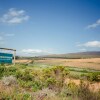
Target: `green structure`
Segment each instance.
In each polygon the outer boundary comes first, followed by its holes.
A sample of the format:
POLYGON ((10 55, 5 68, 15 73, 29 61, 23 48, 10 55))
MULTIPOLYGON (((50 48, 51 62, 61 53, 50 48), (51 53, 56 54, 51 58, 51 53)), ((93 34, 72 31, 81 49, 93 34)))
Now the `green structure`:
POLYGON ((10 63, 11 64, 12 63, 13 55, 13 54, 4 53, 0 53, 0 63, 10 63))
POLYGON ((0 63, 3 64, 1 63, 6 64, 4 63, 12 64, 13 62, 13 57, 14 59, 14 65, 15 63, 15 56, 16 50, 12 49, 4 48, 0 48, 0 50, 2 50, 13 51, 14 53, 13 54, 9 53, 6 53, 0 52, 0 63))

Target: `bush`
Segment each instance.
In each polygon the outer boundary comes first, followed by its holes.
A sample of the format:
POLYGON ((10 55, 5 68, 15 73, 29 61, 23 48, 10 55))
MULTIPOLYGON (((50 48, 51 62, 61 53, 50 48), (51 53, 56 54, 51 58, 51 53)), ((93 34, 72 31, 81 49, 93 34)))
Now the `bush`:
POLYGON ((66 91, 67 96, 77 96, 78 94, 78 86, 73 82, 71 82, 67 84, 66 88, 67 92, 66 91))
POLYGON ((85 83, 81 81, 81 83, 78 90, 78 94, 79 100, 100 100, 100 95, 98 91, 96 92, 92 92, 89 88, 89 83, 85 83))
POLYGON ((0 78, 3 77, 5 70, 6 72, 6 67, 4 66, 0 66, 0 78))
POLYGON ((35 77, 30 74, 30 71, 26 70, 24 72, 18 71, 16 72, 16 76, 17 78, 22 80, 25 81, 33 81, 34 78, 35 77))
POLYGON ((42 86, 41 82, 37 81, 24 81, 20 79, 18 79, 18 82, 19 86, 20 86, 24 88, 30 89, 35 92, 36 91, 42 89, 43 86, 42 86))
POLYGON ((15 76, 18 78, 22 78, 23 76, 23 72, 19 71, 17 71, 15 76))
POLYGON ((17 68, 13 67, 9 67, 5 69, 4 76, 15 75, 17 70, 17 68))
POLYGON ((9 93, 5 93, 5 92, 0 93, 0 100, 32 100, 31 97, 32 96, 28 93, 21 93, 17 91, 14 91, 10 93, 10 96, 9 93))
POLYGON ((9 67, 6 69, 10 72, 16 72, 17 70, 17 68, 15 67, 9 67))
POLYGON ((45 84, 48 88, 48 86, 56 85, 56 79, 49 77, 51 78, 47 78, 46 82, 45 80, 45 84))
POLYGON ((43 88, 42 84, 38 81, 34 81, 36 82, 33 82, 32 90, 35 92, 38 90, 42 89, 43 88))
POLYGON ((100 72, 93 72, 91 73, 90 73, 86 75, 88 80, 91 81, 100 81, 100 72))
POLYGON ((43 77, 46 79, 52 76, 53 75, 52 70, 51 68, 46 68, 42 70, 43 72, 43 77))
POLYGON ((53 76, 57 77, 58 75, 65 76, 69 74, 68 68, 67 70, 64 66, 53 66, 55 67, 43 69, 43 71, 44 77, 48 77, 48 78, 52 76, 55 77, 53 76))
POLYGON ((0 66, 0 78, 4 76, 6 76, 15 75, 16 74, 17 68, 13 67, 6 67, 3 65, 4 66, 0 66))
POLYGON ((23 74, 22 79, 26 81, 32 81, 33 80, 33 76, 31 74, 30 76, 30 71, 26 70, 25 71, 23 74))
POLYGON ((21 87, 26 88, 31 88, 33 86, 33 82, 31 81, 27 81, 27 82, 20 79, 18 79, 18 83, 21 87))

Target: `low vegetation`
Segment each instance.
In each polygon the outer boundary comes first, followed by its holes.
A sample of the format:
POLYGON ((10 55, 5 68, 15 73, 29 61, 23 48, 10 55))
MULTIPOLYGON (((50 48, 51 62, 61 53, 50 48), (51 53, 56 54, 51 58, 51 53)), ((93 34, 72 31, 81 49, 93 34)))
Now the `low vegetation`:
POLYGON ((32 65, 24 64, 16 64, 15 66, 11 65, 0 65, 0 100, 74 100, 100 100, 100 92, 99 90, 93 91, 91 91, 90 87, 90 83, 93 82, 99 82, 100 80, 99 76, 100 74, 99 72, 91 72, 87 70, 82 70, 78 71, 75 69, 72 70, 72 69, 64 67, 65 66, 60 66, 42 67, 36 67, 32 65), (71 81, 73 79, 79 79, 80 81, 81 82, 77 85, 75 82, 71 81), (80 73, 78 72, 82 73, 80 74, 72 74, 72 71, 80 73), (69 81, 66 81, 66 79, 69 79, 69 81))

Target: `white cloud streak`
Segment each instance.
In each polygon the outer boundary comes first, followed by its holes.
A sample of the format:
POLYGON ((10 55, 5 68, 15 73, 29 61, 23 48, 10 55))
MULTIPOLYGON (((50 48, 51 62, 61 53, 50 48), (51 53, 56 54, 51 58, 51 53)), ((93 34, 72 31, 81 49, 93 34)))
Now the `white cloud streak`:
POLYGON ((1 22, 9 24, 18 24, 28 20, 29 18, 29 16, 25 14, 27 13, 23 10, 17 10, 14 8, 10 8, 7 13, 4 14, 0 19, 1 22))
POLYGON ((89 47, 100 48, 100 41, 90 41, 88 42, 87 42, 83 44, 79 44, 76 46, 80 46, 89 47))
POLYGON ((94 23, 87 26, 87 29, 91 29, 92 27, 92 29, 97 27, 100 26, 100 19, 98 20, 94 23))
POLYGON ((35 49, 24 49, 20 51, 25 54, 38 55, 42 55, 48 54, 52 53, 47 50, 35 49))

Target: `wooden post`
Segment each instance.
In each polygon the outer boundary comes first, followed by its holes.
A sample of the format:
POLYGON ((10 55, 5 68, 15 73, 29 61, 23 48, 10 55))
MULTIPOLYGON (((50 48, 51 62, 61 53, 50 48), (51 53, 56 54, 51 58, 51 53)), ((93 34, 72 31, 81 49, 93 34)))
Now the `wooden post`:
POLYGON ((16 57, 15 59, 16 55, 16 51, 14 51, 14 64, 15 66, 15 61, 16 57))

